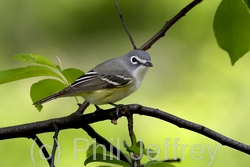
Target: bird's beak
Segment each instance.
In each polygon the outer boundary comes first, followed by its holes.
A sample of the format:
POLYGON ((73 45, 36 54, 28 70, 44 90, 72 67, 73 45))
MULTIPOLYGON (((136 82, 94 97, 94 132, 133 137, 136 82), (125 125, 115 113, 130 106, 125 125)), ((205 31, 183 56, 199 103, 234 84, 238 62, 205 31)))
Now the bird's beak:
POLYGON ((149 67, 153 67, 153 64, 149 61, 148 61, 142 65, 145 65, 143 66, 149 67))

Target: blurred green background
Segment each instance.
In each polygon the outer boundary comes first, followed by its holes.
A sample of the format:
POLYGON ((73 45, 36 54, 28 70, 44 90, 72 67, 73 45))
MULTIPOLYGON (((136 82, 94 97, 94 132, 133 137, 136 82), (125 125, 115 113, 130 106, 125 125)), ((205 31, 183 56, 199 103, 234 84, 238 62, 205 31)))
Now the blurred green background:
MULTIPOLYGON (((250 102, 250 57, 249 53, 239 60, 234 67, 231 66, 229 57, 226 52, 220 49, 217 44, 212 29, 213 18, 220 1, 204 1, 190 12, 170 29, 164 38, 160 39, 148 52, 151 56, 154 67, 150 69, 140 89, 134 94, 119 102, 124 104, 137 103, 162 110, 210 128, 222 134, 244 143, 249 143, 250 137, 248 131, 250 124, 250 102)), ((23 1, 1 0, 0 5, 0 70, 8 69, 27 65, 27 64, 11 60, 12 56, 19 53, 36 53, 41 54, 57 62, 57 55, 61 60, 64 68, 73 67, 86 71, 104 60, 124 54, 131 50, 132 48, 118 15, 113 1, 101 0, 96 1, 84 0, 77 0, 69 1, 63 0, 47 1, 29 0, 23 1)), ((143 140, 147 147, 154 143, 160 147, 159 159, 172 158, 176 156, 183 159, 181 163, 176 163, 176 167, 189 166, 205 166, 209 164, 214 167, 226 166, 231 167, 249 165, 250 161, 249 156, 233 149, 219 145, 213 160, 210 159, 208 147, 213 154, 217 143, 203 136, 156 119, 135 115, 134 120, 134 128, 137 138, 143 140), (204 148, 204 154, 197 153, 191 154, 192 148, 196 143, 204 148), (169 140, 167 144, 174 144, 174 140, 179 140, 176 154, 172 145, 167 151, 164 146, 165 140, 169 140)), ((38 112, 32 104, 29 94, 30 85, 42 78, 33 78, 6 84, 0 85, 0 127, 15 125, 64 116, 73 112, 77 108, 74 98, 63 98, 45 104, 42 112, 38 112)), ((129 1, 119 1, 121 10, 132 35, 138 47, 150 38, 170 19, 186 5, 191 1, 189 0, 178 1, 144 0, 129 1)), ((0 165, 9 167, 20 166, 33 166, 32 157, 37 166, 48 166, 46 162, 39 157, 39 151, 36 145, 32 148, 32 139, 13 139, 0 141, 0 165)), ((74 139, 87 138, 91 145, 92 141, 84 131, 72 129, 59 132, 60 156, 57 166, 61 167, 72 166, 82 166, 86 155, 84 151, 74 152, 75 148, 86 148, 88 143, 81 141, 74 144, 74 139)), ((104 121, 92 125, 98 132, 117 146, 117 140, 120 140, 120 147, 124 150, 121 141, 125 140, 129 143, 126 118, 118 119, 118 125, 114 126, 110 121, 104 121)), ((53 133, 38 135, 47 144, 53 144, 53 133)), ((95 108, 91 106, 87 112, 92 112, 95 108)), ((93 163, 88 166, 96 166, 102 163, 93 163)), ((199 146, 194 149, 199 152, 199 146)), ((143 162, 149 160, 144 157, 143 162)))

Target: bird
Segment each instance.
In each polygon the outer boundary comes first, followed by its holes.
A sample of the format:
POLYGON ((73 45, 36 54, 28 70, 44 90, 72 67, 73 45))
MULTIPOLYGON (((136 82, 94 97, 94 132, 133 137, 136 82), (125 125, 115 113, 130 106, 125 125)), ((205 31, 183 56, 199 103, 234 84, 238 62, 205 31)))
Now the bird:
POLYGON ((97 109, 99 105, 106 104, 110 104, 115 105, 114 103, 128 96, 137 90, 140 86, 149 68, 153 66, 150 55, 146 52, 142 50, 135 49, 122 56, 115 58, 110 59, 104 62, 99 64, 86 73, 81 76, 75 80, 72 84, 58 92, 33 103, 36 107, 46 102, 62 97, 81 96, 88 102, 95 105, 97 109))

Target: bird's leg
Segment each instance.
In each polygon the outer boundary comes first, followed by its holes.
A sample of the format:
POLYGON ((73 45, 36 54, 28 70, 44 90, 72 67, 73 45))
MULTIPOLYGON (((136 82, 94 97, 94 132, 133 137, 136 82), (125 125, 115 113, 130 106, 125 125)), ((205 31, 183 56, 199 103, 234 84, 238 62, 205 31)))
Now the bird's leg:
POLYGON ((116 115, 119 119, 119 113, 120 107, 124 106, 122 105, 124 104, 115 104, 110 102, 109 104, 114 106, 116 109, 116 115))

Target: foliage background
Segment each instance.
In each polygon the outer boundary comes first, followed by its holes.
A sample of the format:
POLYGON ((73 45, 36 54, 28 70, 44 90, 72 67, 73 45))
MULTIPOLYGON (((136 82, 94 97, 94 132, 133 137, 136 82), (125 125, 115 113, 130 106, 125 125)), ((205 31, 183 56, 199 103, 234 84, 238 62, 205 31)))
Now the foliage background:
MULTIPOLYGON (((219 48, 215 40, 212 27, 213 19, 219 1, 204 1, 171 28, 164 38, 157 42, 148 52, 151 56, 154 67, 150 69, 140 89, 134 94, 120 102, 125 104, 130 103, 138 103, 143 105, 160 109, 194 122, 201 124, 234 139, 249 144, 250 135, 246 132, 249 126, 250 108, 249 100, 250 96, 250 65, 249 67, 250 57, 249 53, 242 58, 232 68, 228 54, 219 48)), ((2 0, 0 4, 0 71, 26 65, 9 59, 14 55, 20 53, 39 53, 57 62, 56 56, 60 57, 64 68, 71 67, 79 68, 86 71, 98 63, 110 58, 124 54, 132 49, 131 45, 126 35, 112 1, 101 0, 97 1, 80 0, 68 1, 36 1, 28 0, 24 1, 2 0)), ((0 127, 10 126, 68 115, 77 109, 74 98, 64 98, 45 104, 43 112, 37 112, 29 97, 29 87, 41 78, 34 78, 6 84, 0 86, 0 127)), ((209 143, 212 153, 217 143, 197 134, 158 120, 141 116, 135 116, 134 125, 137 138, 142 138, 146 146, 153 144, 159 145, 161 149, 160 160, 167 156, 164 147, 165 139, 170 138, 169 144, 173 144, 174 138, 180 138, 177 144, 190 145, 182 152, 181 147, 178 147, 177 157, 184 155, 184 160, 175 166, 205 166, 211 162, 205 145, 209 143), (202 160, 194 160, 190 154, 190 147, 195 144, 201 144, 205 148, 202 160)), ((152 1, 134 0, 119 2, 124 17, 137 45, 140 46, 156 32, 172 17, 191 1, 162 1, 158 0, 152 1)), ((0 141, 0 166, 34 166, 30 155, 32 140, 23 139, 0 141)), ((82 166, 85 158, 85 152, 77 152, 77 158, 74 157, 74 138, 86 138, 91 141, 84 131, 74 130, 60 131, 59 138, 61 153, 58 166, 82 166)), ((248 155, 220 145, 211 166, 246 166, 250 161, 248 155)), ((108 121, 96 123, 92 126, 110 141, 116 145, 117 138, 129 141, 126 119, 119 119, 117 127, 113 125, 108 121)), ((37 166, 46 166, 47 162, 40 160, 38 150, 35 145, 34 152, 34 158, 37 166)), ((52 144, 52 133, 39 135, 45 143, 52 144)), ((168 158, 174 158, 174 152, 168 149, 168 158)), ((77 147, 86 147, 86 143, 79 142, 77 147)), ((94 107, 89 107, 88 112, 94 111, 94 107)), ((145 157, 144 162, 148 161, 145 157)))

